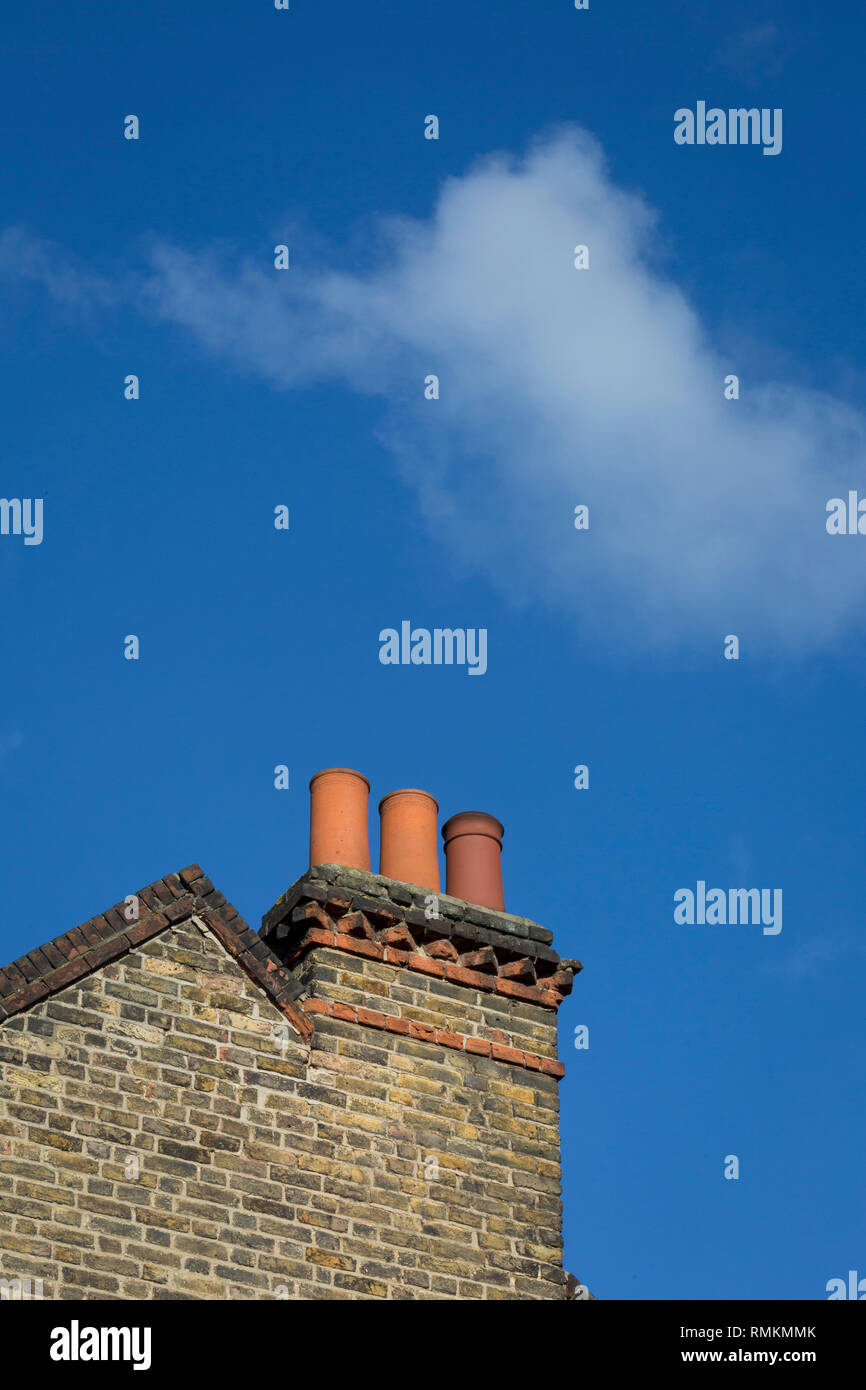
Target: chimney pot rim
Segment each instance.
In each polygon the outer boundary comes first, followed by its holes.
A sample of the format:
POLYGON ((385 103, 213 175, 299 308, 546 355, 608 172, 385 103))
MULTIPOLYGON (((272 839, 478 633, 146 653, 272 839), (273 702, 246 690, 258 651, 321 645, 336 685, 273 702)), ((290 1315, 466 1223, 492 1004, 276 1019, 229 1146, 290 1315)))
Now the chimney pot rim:
POLYGON ((309 783, 310 790, 317 780, 322 777, 329 774, 340 774, 352 776, 357 778, 365 784, 369 793, 370 787, 370 783, 368 778, 362 773, 356 769, 345 767, 329 767, 319 771, 312 776, 309 783))
POLYGON ((379 803, 379 813, 387 802, 398 796, 409 796, 421 798, 432 803, 438 815, 439 806, 438 802, 432 794, 422 789, 416 788, 401 788, 390 792, 383 797, 379 803))
POLYGON ((477 811, 464 811, 451 816, 443 825, 441 831, 444 841, 457 838, 462 835, 486 835, 490 838, 500 840, 504 837, 505 829, 502 823, 490 813, 477 811), (459 822, 464 820, 477 822, 472 827, 468 826, 464 829, 451 829, 459 822), (497 827, 495 834, 492 827, 497 827))

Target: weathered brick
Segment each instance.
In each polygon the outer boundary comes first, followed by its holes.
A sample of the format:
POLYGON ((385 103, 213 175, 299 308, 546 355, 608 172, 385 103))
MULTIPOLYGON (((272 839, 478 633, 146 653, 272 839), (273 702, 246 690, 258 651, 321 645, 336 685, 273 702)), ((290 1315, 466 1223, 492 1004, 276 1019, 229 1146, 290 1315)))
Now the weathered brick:
MULTIPOLYGON (((116 908, 28 957, 32 981, 18 967, 0 972, 3 1007, 49 968, 52 993, 0 1025, 0 1048, 7 1046, 0 1114, 4 1190, 0 1261, 30 1260, 60 1298, 271 1298, 281 1284, 297 1299, 563 1298, 557 1121, 556 1004, 496 990, 498 955, 515 955, 502 982, 527 987, 529 925, 508 935, 495 912, 468 923, 456 901, 441 897, 445 921, 427 922, 419 893, 385 881, 360 894, 324 878, 285 909, 300 919, 281 939, 287 952, 307 933, 295 975, 289 975, 261 936, 251 932, 195 865, 140 895, 149 915, 130 925, 116 908), (283 1008, 305 990, 299 1012, 313 1048, 283 1008), (207 925, 203 933, 187 916, 193 909, 207 925)), ((358 873, 352 882, 377 885, 376 877, 358 873)))

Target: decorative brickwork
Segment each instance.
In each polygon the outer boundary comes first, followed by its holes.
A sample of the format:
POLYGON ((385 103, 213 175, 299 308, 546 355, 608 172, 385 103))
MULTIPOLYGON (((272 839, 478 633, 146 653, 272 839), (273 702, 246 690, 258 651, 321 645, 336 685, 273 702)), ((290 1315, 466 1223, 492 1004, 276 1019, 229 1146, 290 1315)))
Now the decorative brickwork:
POLYGON ((382 961, 479 990, 543 1005, 555 1010, 571 990, 574 974, 582 968, 580 962, 561 959, 551 947, 552 933, 529 920, 463 903, 459 900, 343 866, 321 864, 296 882, 265 917, 260 933, 285 963, 294 967, 313 946, 331 946, 373 960, 382 961), (437 915, 431 916, 431 899, 437 915))

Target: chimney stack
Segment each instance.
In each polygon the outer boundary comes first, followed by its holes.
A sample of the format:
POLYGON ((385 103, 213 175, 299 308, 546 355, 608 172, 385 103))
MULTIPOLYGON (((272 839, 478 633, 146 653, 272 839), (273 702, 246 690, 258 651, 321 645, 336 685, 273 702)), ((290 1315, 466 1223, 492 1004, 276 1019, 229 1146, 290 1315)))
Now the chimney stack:
POLYGON ((368 817, 369 782, 360 772, 344 768, 331 768, 316 773, 309 783, 311 801, 310 824, 310 865, 334 863, 370 872, 368 817))
MULTIPOLYGON (((308 1121, 288 1122, 309 1111, 308 1096, 327 1117, 327 1147, 336 1154, 343 1180, 326 1181, 329 1211, 333 1211, 333 1279, 322 1284, 321 1251, 310 1246, 303 1262, 290 1230, 286 1265, 269 1261, 274 1277, 290 1277, 299 1297, 430 1297, 564 1300, 569 1294, 562 1256, 557 1084, 566 1070, 557 1055, 557 1012, 581 963, 559 957, 548 928, 505 910, 501 874, 502 824, 492 815, 463 811, 443 825, 448 880, 439 889, 437 802, 428 792, 406 787, 380 797, 381 857, 378 872, 356 868, 366 848, 367 779, 345 769, 330 769, 312 781, 314 859, 322 860, 294 882, 264 916, 258 942, 244 951, 241 965, 254 982, 261 978, 299 1011, 308 1032, 281 1063, 264 1062, 255 1069, 260 1088, 274 1093, 276 1143, 304 1150, 308 1121), (426 1174, 417 1209, 436 1203, 444 1209, 416 1240, 419 1267, 360 1261, 356 1227, 361 1220, 372 1251, 393 1239, 393 1214, 384 1200, 393 1185, 395 1135, 401 1170, 426 1174), (473 1171, 497 1174, 496 1182, 450 1181, 465 1149, 464 1133, 472 1135, 473 1171), (433 1135, 447 1155, 442 1176, 429 1175, 426 1165, 433 1135), (430 1129, 437 1115, 445 1115, 446 1129, 430 1129)), ((275 1173, 284 1184, 287 1219, 303 1222, 311 1197, 305 1174, 290 1158, 275 1173)), ((238 1053, 238 1095, 250 1076, 247 1044, 238 1053)), ((267 1031, 259 1044, 268 1057, 287 1048, 267 1031)), ((243 1189, 243 1172, 229 1174, 231 1194, 243 1189)), ((337 1169, 327 1158, 318 1167, 337 1169)))
POLYGON ((437 825, 438 803, 429 793, 416 789, 402 789, 392 792, 383 798, 379 806, 381 827, 380 844, 380 875, 427 888, 438 894, 440 886, 437 846, 437 825))
POLYGON ((501 854, 504 826, 490 814, 475 812, 463 812, 451 817, 442 828, 446 860, 446 894, 468 902, 500 911, 505 911, 502 881, 501 854))

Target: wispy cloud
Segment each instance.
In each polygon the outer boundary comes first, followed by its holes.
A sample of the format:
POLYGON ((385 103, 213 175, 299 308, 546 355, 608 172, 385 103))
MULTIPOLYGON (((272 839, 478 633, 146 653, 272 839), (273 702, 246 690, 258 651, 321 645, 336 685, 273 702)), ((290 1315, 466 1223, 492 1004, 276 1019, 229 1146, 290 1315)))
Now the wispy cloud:
POLYGON ((733 29, 724 40, 717 53, 716 60, 721 68, 751 84, 776 78, 780 75, 794 51, 794 43, 790 29, 776 20, 770 18, 753 20, 733 29))
MULTIPOLYGON (((612 183, 598 144, 581 130, 567 129, 538 142, 523 159, 497 154, 445 183, 429 220, 383 219, 369 248, 368 269, 275 272, 269 265, 160 243, 148 248, 148 271, 124 289, 140 309, 189 331, 200 349, 289 390, 327 379, 383 398, 382 435, 436 534, 519 602, 545 602, 621 644, 690 642, 717 653, 724 633, 738 633, 751 651, 808 651, 861 624, 866 578, 857 539, 830 538, 824 529, 826 498, 844 494, 862 477, 864 418, 841 400, 784 383, 743 379, 741 400, 724 400, 722 379, 739 364, 718 354, 686 296, 656 268, 664 262, 665 234, 646 203, 612 183), (591 508, 590 531, 575 533, 571 517, 578 502, 591 508), (571 252, 578 242, 590 247, 590 270, 575 271, 571 252), (430 372, 441 377, 440 400, 423 399, 423 378, 430 372)), ((96 280, 95 295, 107 303, 112 289, 96 280)))
POLYGON ((5 283, 25 287, 29 285, 40 287, 49 294, 54 305, 74 321, 88 320, 97 313, 119 305, 125 298, 123 285, 95 271, 73 258, 66 249, 39 237, 34 237, 24 226, 8 226, 0 235, 0 273, 5 283))
POLYGON ((866 944, 861 935, 849 929, 835 927, 828 927, 819 935, 815 935, 797 945, 791 953, 777 964, 769 963, 767 967, 773 973, 799 980, 816 976, 827 968, 844 962, 861 961, 866 957, 866 944))

